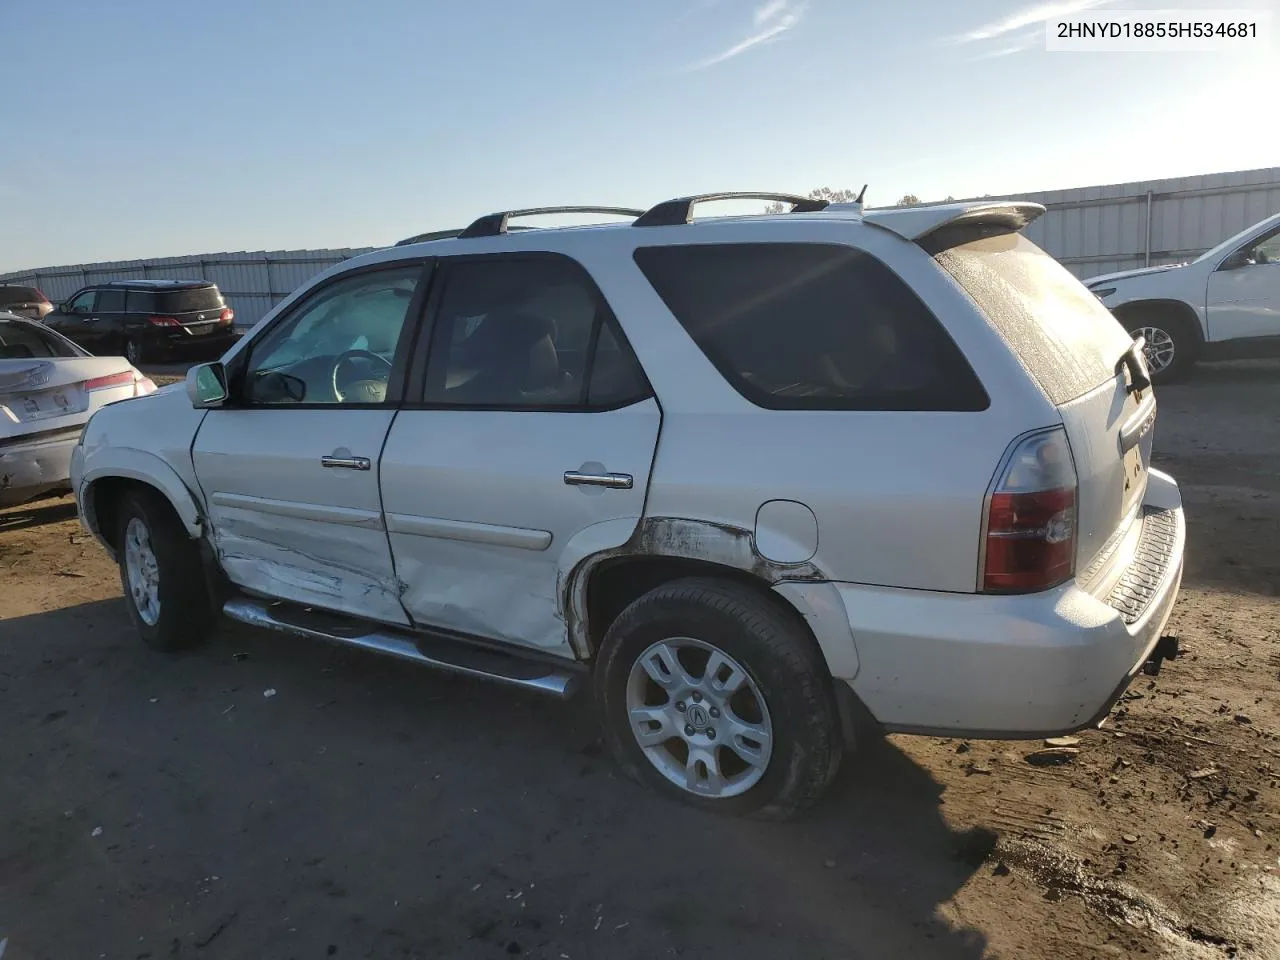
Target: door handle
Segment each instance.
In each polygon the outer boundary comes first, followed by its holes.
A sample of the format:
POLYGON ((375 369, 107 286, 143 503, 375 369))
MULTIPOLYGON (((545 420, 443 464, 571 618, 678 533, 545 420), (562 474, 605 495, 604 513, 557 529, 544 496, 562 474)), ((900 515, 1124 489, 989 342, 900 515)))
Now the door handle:
POLYGON ((565 485, 574 485, 597 486, 615 489, 631 489, 633 485, 633 478, 630 474, 612 473, 585 473, 577 471, 566 471, 563 477, 565 485))
POLYGON ((343 468, 367 471, 371 469, 371 462, 369 458, 361 457, 344 457, 325 455, 320 458, 321 466, 328 468, 343 468))

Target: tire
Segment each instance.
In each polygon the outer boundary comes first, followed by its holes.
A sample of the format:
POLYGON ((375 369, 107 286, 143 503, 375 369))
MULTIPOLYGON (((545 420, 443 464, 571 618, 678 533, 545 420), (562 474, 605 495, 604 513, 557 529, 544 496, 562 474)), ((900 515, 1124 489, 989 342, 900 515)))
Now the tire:
POLYGON ((118 515, 118 562, 125 605, 140 636, 145 643, 158 650, 174 651, 192 647, 206 640, 216 623, 206 588, 203 566, 197 544, 189 538, 172 509, 158 494, 133 491, 124 496, 118 515), (136 561, 142 582, 136 582, 130 568, 136 561), (156 600, 153 608, 142 596, 156 600), (150 550, 151 564, 146 559, 150 550))
POLYGON ((715 813, 777 820, 791 819, 815 803, 835 776, 845 749, 830 676, 815 644, 801 626, 749 588, 716 579, 688 578, 662 585, 631 603, 607 630, 593 677, 594 695, 610 749, 625 773, 666 795, 715 813), (745 673, 737 693, 725 699, 706 675, 714 657, 717 680, 745 673), (645 725, 656 741, 642 747, 631 721, 631 710, 645 711, 645 725), (661 672, 673 651, 686 676, 661 672), (723 780, 719 790, 704 759, 709 750, 723 780), (686 785, 690 764, 695 768, 695 790, 686 785), (668 681, 667 690, 651 679, 655 670, 668 681), (769 730, 768 747, 751 730, 769 730))
POLYGON ((1126 329, 1135 336, 1141 334, 1147 339, 1146 354, 1148 369, 1153 383, 1158 385, 1175 382, 1186 378, 1195 362, 1198 351, 1199 342, 1186 319, 1173 310, 1152 307, 1135 309, 1126 313, 1122 321, 1126 329), (1167 355, 1169 359, 1160 363, 1156 360, 1167 355))
POLYGON ((132 365, 136 367, 146 362, 150 359, 149 352, 141 341, 132 337, 130 337, 125 340, 124 348, 122 352, 125 357, 132 365))

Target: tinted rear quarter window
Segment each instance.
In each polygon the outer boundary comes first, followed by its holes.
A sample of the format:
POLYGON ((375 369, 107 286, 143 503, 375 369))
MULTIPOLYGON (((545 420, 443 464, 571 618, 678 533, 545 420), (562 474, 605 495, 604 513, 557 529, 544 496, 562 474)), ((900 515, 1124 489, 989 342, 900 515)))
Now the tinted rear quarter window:
POLYGON ((646 247, 635 251, 636 262, 673 314, 727 381, 753 404, 772 409, 976 411, 988 407, 988 397, 962 353, 929 310, 895 273, 873 256, 845 245, 770 243, 646 247))
POLYGON ((1055 405, 1066 403, 1117 376, 1117 364, 1133 340, 1101 302, 1064 267, 1021 234, 1004 234, 976 239, 938 252, 934 257, 984 313, 1055 405))

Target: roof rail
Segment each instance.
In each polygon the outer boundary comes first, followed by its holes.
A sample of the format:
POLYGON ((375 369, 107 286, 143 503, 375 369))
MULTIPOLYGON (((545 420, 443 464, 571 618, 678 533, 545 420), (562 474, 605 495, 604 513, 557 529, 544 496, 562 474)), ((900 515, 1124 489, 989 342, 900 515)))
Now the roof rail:
POLYGON ((633 225, 639 227, 681 225, 691 222, 694 206, 701 202, 735 199, 758 199, 792 204, 791 213, 817 212, 829 206, 829 201, 782 193, 756 192, 725 192, 690 196, 669 200, 654 206, 638 218, 633 225))
POLYGON ((553 206, 547 207, 522 209, 494 213, 480 217, 457 235, 461 239, 502 235, 508 232, 508 222, 510 218, 549 214, 572 213, 611 214, 634 217, 640 217, 645 211, 631 208, 600 206, 553 206))
POLYGON ((415 235, 396 242, 393 246, 401 246, 441 239, 456 238, 461 232, 461 228, 455 229, 428 232, 415 235))

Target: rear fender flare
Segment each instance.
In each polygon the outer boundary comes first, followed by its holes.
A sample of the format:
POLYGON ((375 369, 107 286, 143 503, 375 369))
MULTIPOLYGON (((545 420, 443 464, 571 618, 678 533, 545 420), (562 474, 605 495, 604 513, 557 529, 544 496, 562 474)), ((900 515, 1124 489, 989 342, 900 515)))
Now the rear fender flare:
POLYGON ((609 521, 589 527, 572 540, 564 552, 558 574, 557 592, 571 647, 577 659, 588 660, 591 656, 587 611, 587 588, 593 571, 603 562, 627 556, 655 556, 698 560, 750 574, 785 600, 808 623, 834 677, 847 679, 857 675, 859 659, 845 609, 828 577, 810 562, 782 564, 767 560, 756 551, 752 531, 727 524, 673 517, 646 517, 637 522, 633 519, 609 521))

